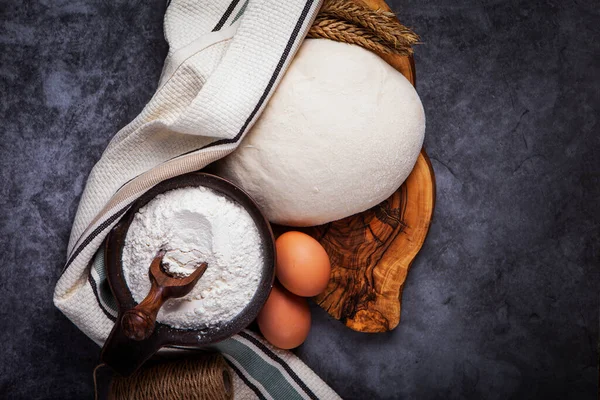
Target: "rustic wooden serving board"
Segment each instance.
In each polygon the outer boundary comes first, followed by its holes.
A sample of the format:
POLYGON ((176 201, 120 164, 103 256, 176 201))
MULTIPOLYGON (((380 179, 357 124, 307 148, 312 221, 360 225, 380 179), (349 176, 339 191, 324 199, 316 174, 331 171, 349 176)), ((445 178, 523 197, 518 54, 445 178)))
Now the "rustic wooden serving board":
MULTIPOLYGON (((308 229, 307 233, 319 240, 329 254, 332 266, 331 279, 325 291, 315 298, 316 302, 331 315, 353 329, 362 332, 385 332, 396 327, 400 319, 402 290, 409 268, 424 242, 432 218, 435 200, 435 184, 434 173, 426 153, 423 149, 412 172, 400 189, 384 202, 362 213, 337 221, 308 229)), ((379 54, 379 56, 399 71, 414 85, 416 80, 413 57, 379 54)), ((383 0, 363 0, 370 8, 390 10, 383 0)))

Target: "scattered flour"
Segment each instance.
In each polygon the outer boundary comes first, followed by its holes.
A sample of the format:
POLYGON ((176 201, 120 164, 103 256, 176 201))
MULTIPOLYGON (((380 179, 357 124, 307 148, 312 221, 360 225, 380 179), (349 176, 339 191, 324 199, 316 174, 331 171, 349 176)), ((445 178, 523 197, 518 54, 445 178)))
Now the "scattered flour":
POLYGON ((242 206, 209 188, 201 187, 190 187, 170 191, 157 196, 136 213, 127 233, 122 258, 124 276, 133 297, 138 303, 148 294, 151 285, 148 274, 149 266, 159 249, 167 251, 163 259, 165 270, 175 276, 188 276, 202 262, 208 262, 208 268, 189 294, 183 298, 167 300, 159 312, 156 320, 176 328, 187 329, 203 329, 232 319, 242 311, 257 291, 264 263, 261 240, 257 227, 249 214, 242 206))

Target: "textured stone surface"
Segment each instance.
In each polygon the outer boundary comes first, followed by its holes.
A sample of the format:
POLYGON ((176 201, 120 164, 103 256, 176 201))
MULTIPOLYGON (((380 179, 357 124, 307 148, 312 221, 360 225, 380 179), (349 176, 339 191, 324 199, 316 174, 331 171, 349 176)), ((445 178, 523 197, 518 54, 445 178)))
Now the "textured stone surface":
MULTIPOLYGON (((428 240, 409 275, 403 297, 401 326, 389 334, 370 335, 353 332, 314 307, 314 330, 298 354, 346 399, 445 398, 555 398, 596 399, 599 289, 600 169, 600 113, 600 18, 596 0, 579 0, 575 2, 407 0, 389 2, 404 22, 422 35, 424 44, 416 50, 418 86, 428 117, 426 144, 437 175, 438 193, 435 218, 428 240)), ((53 287, 62 268, 71 223, 86 177, 112 135, 140 111, 153 93, 167 48, 161 33, 165 1, 67 1, 7 2, 0 3, 0 106, 2 122, 0 148, 0 242, 2 246, 0 277, 0 342, 0 398, 81 399, 93 396, 91 374, 100 350, 53 307, 51 300, 53 287)))

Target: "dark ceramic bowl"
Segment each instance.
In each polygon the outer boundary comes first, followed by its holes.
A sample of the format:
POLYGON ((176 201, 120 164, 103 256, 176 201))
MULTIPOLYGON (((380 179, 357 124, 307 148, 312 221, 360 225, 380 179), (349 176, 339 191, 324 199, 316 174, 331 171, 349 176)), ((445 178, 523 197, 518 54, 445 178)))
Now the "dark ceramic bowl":
POLYGON ((108 282, 118 305, 118 317, 114 327, 103 349, 101 359, 121 375, 130 375, 146 360, 163 346, 190 347, 196 348, 218 342, 234 335, 249 325, 257 316, 266 301, 272 287, 274 278, 275 256, 274 238, 270 225, 254 201, 243 191, 232 183, 213 175, 197 172, 176 177, 159 183, 139 198, 109 234, 105 248, 105 256, 108 282), (128 229, 137 211, 159 194, 180 188, 202 186, 212 189, 236 202, 246 209, 255 222, 261 237, 265 262, 259 287, 250 302, 238 315, 228 322, 204 330, 189 330, 179 329, 157 322, 153 334, 147 339, 140 341, 131 340, 124 335, 121 328, 121 318, 123 313, 137 305, 128 288, 122 270, 122 252, 128 229))

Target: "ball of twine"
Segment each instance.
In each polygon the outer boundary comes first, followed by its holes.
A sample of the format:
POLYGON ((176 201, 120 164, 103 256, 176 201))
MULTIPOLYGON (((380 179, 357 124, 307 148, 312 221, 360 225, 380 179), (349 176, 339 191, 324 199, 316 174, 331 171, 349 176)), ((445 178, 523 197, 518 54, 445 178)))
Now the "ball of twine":
POLYGON ((182 400, 229 400, 233 398, 233 390, 231 372, 227 363, 219 353, 210 353, 199 357, 189 358, 165 361, 150 362, 131 376, 126 378, 118 376, 113 377, 109 391, 109 400, 142 400, 159 399, 182 400))
POLYGON ((323 38, 346 43, 358 45, 377 53, 388 54, 396 54, 407 56, 413 53, 412 46, 419 43, 418 35, 398 21, 395 14, 382 10, 373 10, 369 8, 359 0, 325 0, 321 9, 308 33, 307 38, 323 38))

